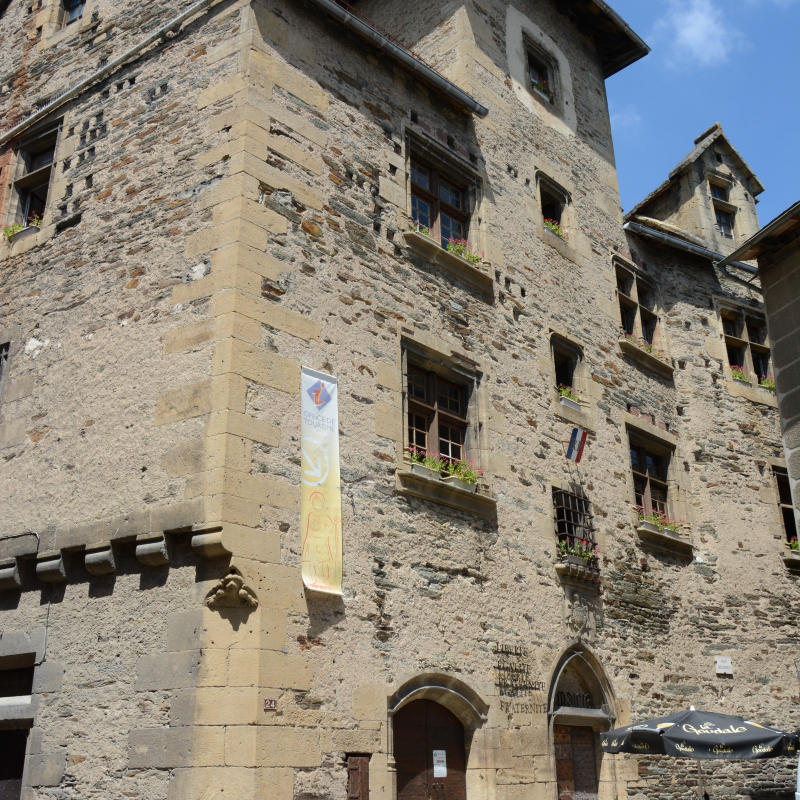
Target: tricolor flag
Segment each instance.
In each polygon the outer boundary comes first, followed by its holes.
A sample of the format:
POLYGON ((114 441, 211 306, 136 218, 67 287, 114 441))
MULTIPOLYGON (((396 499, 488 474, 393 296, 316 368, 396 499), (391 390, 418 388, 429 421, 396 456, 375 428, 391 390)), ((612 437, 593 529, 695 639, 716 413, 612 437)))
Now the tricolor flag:
POLYGON ((580 463, 587 437, 586 431, 576 426, 573 430, 567 453, 567 458, 576 463, 580 463))

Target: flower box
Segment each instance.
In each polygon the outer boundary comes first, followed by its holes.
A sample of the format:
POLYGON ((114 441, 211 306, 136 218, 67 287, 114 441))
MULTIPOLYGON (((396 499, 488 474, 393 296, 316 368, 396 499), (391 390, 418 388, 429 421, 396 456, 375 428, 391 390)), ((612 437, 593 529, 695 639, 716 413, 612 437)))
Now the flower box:
POLYGON ((747 387, 751 387, 751 382, 746 380, 738 379, 740 378, 733 377, 734 382, 747 387))
POLYGON ((533 92, 541 97, 548 103, 553 103, 552 99, 546 94, 534 86, 532 88, 533 92))
POLYGON ((789 569, 796 570, 800 570, 800 554, 796 551, 791 551, 788 553, 783 555, 783 559, 784 563, 789 569))
POLYGON ((639 521, 636 528, 638 536, 642 544, 671 555, 689 559, 693 558, 693 545, 691 541, 683 538, 677 533, 666 528, 660 529, 654 524, 646 521, 639 521))
POLYGON ((619 340, 620 348, 624 354, 639 362, 641 365, 646 367, 665 378, 671 379, 673 375, 674 371, 672 364, 662 360, 652 353, 649 353, 636 342, 622 336, 619 340))
POLYGON ((581 405, 577 402, 566 397, 562 396, 560 399, 560 404, 569 408, 575 411, 581 411, 581 405))
POLYGON ((41 228, 38 226, 31 225, 26 227, 9 237, 7 241, 11 244, 26 238, 39 232, 41 228))
POLYGON ((467 482, 453 475, 453 476, 442 477, 441 480, 446 484, 450 486, 456 487, 463 491, 466 491, 471 493, 475 493, 477 489, 477 484, 467 482))
POLYGON ((422 464, 412 463, 411 468, 413 473, 422 476, 429 480, 440 481, 441 475, 439 471, 428 467, 422 464))

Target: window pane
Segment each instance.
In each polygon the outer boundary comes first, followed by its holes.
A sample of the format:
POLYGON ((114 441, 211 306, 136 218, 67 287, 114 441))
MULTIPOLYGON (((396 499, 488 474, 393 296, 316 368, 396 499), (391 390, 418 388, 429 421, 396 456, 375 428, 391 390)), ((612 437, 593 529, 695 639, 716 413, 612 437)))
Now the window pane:
POLYGON ((442 457, 457 460, 461 460, 463 457, 462 453, 463 431, 448 425, 439 424, 440 447, 440 453, 442 457))
POLYGON ((643 322, 642 328, 643 332, 643 337, 646 343, 653 344, 655 333, 657 320, 651 318, 650 320, 643 322))
POLYGON ((659 487, 651 487, 651 499, 653 510, 658 513, 666 515, 667 513, 667 494, 666 490, 659 487))
POLYGON ((733 238, 733 220, 731 214, 717 209, 715 212, 717 227, 720 233, 726 238, 733 238))
POLYGON ((38 154, 33 157, 30 170, 31 172, 52 164, 55 150, 54 148, 38 154))
POLYGON ((412 217, 414 222, 429 229, 431 226, 431 220, 430 205, 426 202, 412 195, 411 199, 412 213, 412 217))
POLYGON ((776 472, 776 478, 778 486, 779 498, 779 503, 791 506, 792 504, 792 500, 790 486, 787 473, 776 472))
POLYGON ((620 306, 621 314, 621 321, 624 332, 629 335, 633 335, 636 313, 635 309, 622 305, 620 306))
POLYGON ((656 455, 646 452, 647 470, 650 475, 657 478, 657 479, 664 480, 664 476, 663 459, 656 455))
POLYGON ((590 505, 587 499, 566 491, 554 490, 553 495, 553 501, 555 512, 556 526, 560 541, 566 541, 569 546, 573 545, 575 540, 584 541, 594 544, 594 538, 591 523, 590 505))
POLYGON ((439 195, 442 200, 455 208, 460 210, 462 208, 461 201, 461 190, 454 187, 440 178, 439 187, 439 195))
POLYGON ((415 370, 408 370, 408 394, 412 397, 425 401, 427 396, 426 387, 427 381, 427 377, 426 373, 415 370))
POLYGON ((430 182, 429 171, 425 168, 411 161, 411 171, 410 173, 411 181, 426 190, 430 190, 430 182))
POLYGON ((640 464, 639 453, 637 449, 631 448, 630 451, 632 469, 635 471, 642 472, 644 467, 640 464))
POLYGON ((750 342, 757 344, 763 344, 764 340, 764 329, 758 325, 748 324, 747 326, 748 338, 750 342))
POLYGON ((67 10, 67 25, 77 19, 82 15, 85 5, 85 0, 66 0, 65 7, 67 10))
POLYGON ((712 183, 710 184, 712 197, 724 201, 728 201, 728 193, 726 189, 718 185, 712 183))
POLYGON ((767 377, 770 373, 769 356, 761 353, 752 353, 753 364, 755 373, 760 380, 767 377))
POLYGON ((787 540, 791 541, 793 539, 797 538, 797 529, 793 511, 792 509, 783 508, 781 509, 783 518, 785 533, 786 531, 787 540))
POLYGON ((426 417, 412 412, 409 415, 409 445, 427 452, 427 421, 426 417))
POLYGON ((744 367, 744 353, 743 348, 739 348, 728 346, 727 349, 729 364, 732 366, 744 367))
POLYGON ((645 485, 644 481, 636 479, 638 480, 634 480, 635 502, 637 506, 644 506, 645 485))
POLYGON ((723 326, 723 330, 725 335, 736 337, 738 338, 736 321, 732 319, 726 318, 722 319, 723 326))
POLYGON ((461 414, 461 391, 459 387, 440 381, 437 383, 438 395, 438 402, 440 409, 454 413, 461 414))
POLYGON ((445 246, 451 240, 460 240, 464 238, 464 233, 462 224, 456 220, 453 219, 444 213, 440 213, 441 227, 441 231, 442 245, 445 246))

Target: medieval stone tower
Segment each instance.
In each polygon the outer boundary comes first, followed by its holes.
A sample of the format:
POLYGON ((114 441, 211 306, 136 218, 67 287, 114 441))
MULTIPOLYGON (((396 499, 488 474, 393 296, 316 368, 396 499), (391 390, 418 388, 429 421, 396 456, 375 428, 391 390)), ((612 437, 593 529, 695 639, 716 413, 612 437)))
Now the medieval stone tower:
MULTIPOLYGON (((758 279, 748 264, 713 265, 759 227, 754 202, 763 187, 717 125, 703 134, 666 183, 622 219, 604 81, 647 54, 647 45, 601 0, 452 1, 216 0, 127 3, 104 0, 6 0, 0 3, 0 287, 0 760, 0 796, 18 798, 267 798, 271 800, 540 800, 696 797, 695 765, 600 754, 598 733, 636 718, 696 705, 787 728, 798 727, 795 527, 770 373, 770 349, 758 279), (325 518, 342 545, 341 595, 303 588, 304 535, 323 518, 320 506, 302 516, 301 371, 303 367, 337 379, 340 511, 325 518), (476 482, 459 483, 412 463, 411 447, 471 463, 476 482), (575 429, 587 433, 579 462, 566 457, 575 429)), ((728 768, 715 793, 770 797, 794 790, 790 763, 780 760, 728 768)))

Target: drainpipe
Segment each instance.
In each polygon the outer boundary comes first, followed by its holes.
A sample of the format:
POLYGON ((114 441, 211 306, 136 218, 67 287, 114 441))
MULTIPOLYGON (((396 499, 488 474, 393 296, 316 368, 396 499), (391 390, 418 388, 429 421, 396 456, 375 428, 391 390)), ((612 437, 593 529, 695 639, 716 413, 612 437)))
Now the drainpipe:
POLYGON ((387 53, 404 67, 447 96, 458 105, 483 118, 489 114, 489 110, 426 64, 389 40, 389 39, 373 27, 332 0, 311 0, 318 6, 354 32, 368 39, 379 48, 387 53))
MULTIPOLYGON (((724 257, 720 254, 702 247, 636 223, 629 222, 624 224, 624 230, 653 239, 663 244, 674 247, 710 260, 715 263, 722 261, 724 257)), ((750 274, 756 275, 760 272, 756 268, 738 261, 730 261, 729 265, 734 266, 750 274)))
POLYGON ((10 130, 0 136, 0 146, 15 137, 57 108, 63 105, 96 82, 104 78, 134 56, 194 15, 201 12, 220 0, 200 0, 159 29, 118 57, 51 100, 22 122, 10 130))

